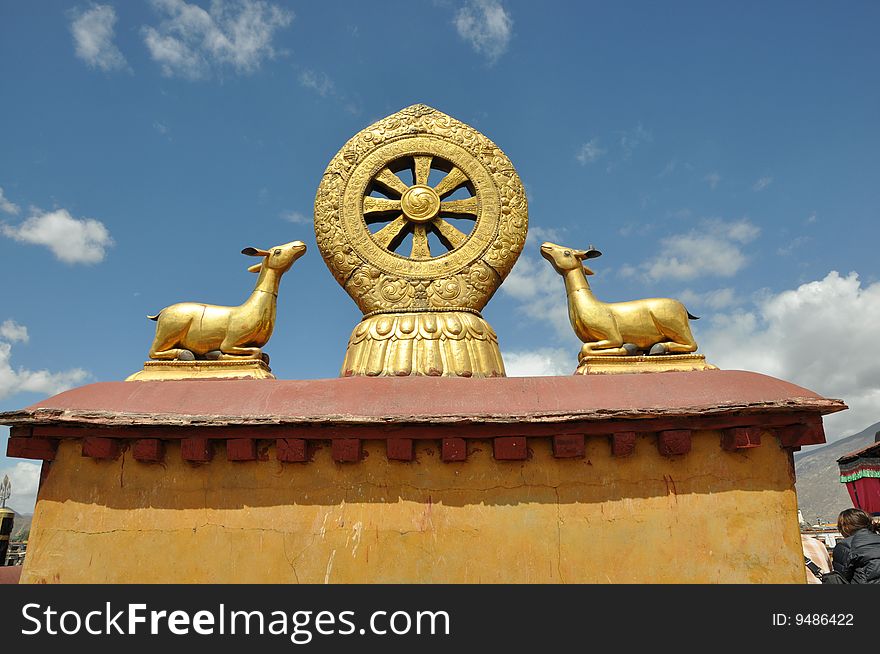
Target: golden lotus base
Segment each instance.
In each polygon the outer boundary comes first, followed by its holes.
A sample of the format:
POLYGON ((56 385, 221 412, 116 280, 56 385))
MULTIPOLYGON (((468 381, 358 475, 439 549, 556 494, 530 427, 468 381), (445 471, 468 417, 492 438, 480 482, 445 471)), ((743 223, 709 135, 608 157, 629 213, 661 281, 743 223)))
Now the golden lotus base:
POLYGON ((463 311, 385 313, 367 317, 356 326, 349 341, 340 376, 432 376, 455 377, 502 377, 506 376, 495 332, 479 314, 463 311))
POLYGON ((145 362, 144 369, 128 377, 126 381, 172 380, 181 379, 225 379, 229 378, 266 379, 275 379, 270 367, 263 360, 249 359, 247 360, 229 360, 207 361, 203 360, 189 361, 163 361, 153 360, 145 362))
POLYGON ((717 367, 706 362, 704 354, 680 354, 678 355, 629 356, 590 356, 582 358, 575 374, 617 374, 680 371, 711 370, 717 370, 717 367))

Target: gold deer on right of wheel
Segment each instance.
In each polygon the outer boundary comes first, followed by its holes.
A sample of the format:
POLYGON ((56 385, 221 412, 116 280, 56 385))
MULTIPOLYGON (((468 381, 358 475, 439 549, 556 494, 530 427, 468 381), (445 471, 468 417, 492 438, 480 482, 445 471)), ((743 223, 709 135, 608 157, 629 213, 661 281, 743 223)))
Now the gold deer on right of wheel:
POLYGON ((594 296, 586 277, 595 274, 583 261, 601 256, 601 252, 591 246, 586 250, 577 250, 545 241, 541 247, 541 254, 564 279, 567 297, 570 322, 576 334, 584 344, 580 351, 579 361, 589 356, 623 356, 647 353, 651 355, 666 354, 685 354, 695 352, 698 347, 689 326, 689 319, 695 320, 680 301, 668 298, 651 298, 624 302, 606 303, 600 301, 594 296))

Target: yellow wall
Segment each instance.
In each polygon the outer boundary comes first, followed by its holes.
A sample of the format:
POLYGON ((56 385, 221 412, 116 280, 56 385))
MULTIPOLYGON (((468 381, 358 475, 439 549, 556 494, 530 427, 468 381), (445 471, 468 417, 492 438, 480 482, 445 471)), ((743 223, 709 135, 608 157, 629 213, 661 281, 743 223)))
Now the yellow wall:
POLYGON ((164 464, 140 464, 127 451, 118 461, 97 461, 81 457, 79 442, 65 441, 39 494, 22 582, 269 582, 273 583, 418 582, 582 582, 591 583, 662 582, 805 582, 790 456, 766 433, 761 447, 734 453, 721 450, 717 432, 695 432, 691 454, 670 459, 658 455, 654 435, 641 437, 632 458, 612 458, 606 438, 587 438, 587 459, 565 460, 552 458, 549 439, 529 439, 533 457, 525 462, 496 462, 489 441, 473 441, 467 463, 442 463, 436 441, 419 444, 415 463, 387 462, 382 442, 368 442, 366 460, 357 464, 335 464, 325 446, 310 464, 281 464, 274 460, 240 463, 227 462, 221 445, 211 463, 197 466, 182 462, 178 447, 169 443, 164 464))

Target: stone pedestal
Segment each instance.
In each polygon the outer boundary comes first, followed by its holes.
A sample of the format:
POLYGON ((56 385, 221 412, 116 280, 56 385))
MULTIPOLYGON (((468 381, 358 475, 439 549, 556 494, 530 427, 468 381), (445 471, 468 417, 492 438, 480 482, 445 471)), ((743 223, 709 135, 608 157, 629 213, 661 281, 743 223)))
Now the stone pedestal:
POLYGON ((800 446, 824 441, 820 415, 843 409, 843 404, 773 378, 741 371, 666 372, 662 374, 480 379, 430 378, 357 378, 307 381, 207 380, 96 384, 69 391, 21 411, 0 414, 0 423, 13 425, 8 454, 45 461, 22 582, 252 582, 297 583, 447 582, 451 583, 804 582, 791 452, 800 446))

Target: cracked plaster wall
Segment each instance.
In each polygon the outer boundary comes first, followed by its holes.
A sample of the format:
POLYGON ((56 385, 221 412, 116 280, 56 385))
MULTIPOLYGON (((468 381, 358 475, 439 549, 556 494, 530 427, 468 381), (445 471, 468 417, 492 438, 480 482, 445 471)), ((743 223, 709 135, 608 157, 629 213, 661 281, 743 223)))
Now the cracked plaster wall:
POLYGON ((688 583, 745 582, 804 583, 791 457, 768 432, 760 447, 738 452, 722 451, 718 432, 695 432, 690 454, 666 459, 657 452, 655 435, 640 436, 633 457, 612 458, 606 437, 588 437, 586 459, 553 459, 548 438, 529 439, 529 461, 495 462, 490 441, 471 441, 466 463, 442 463, 436 441, 419 442, 414 463, 387 462, 382 441, 365 442, 366 459, 356 464, 335 464, 327 447, 318 450, 309 464, 280 464, 270 449, 268 461, 227 462, 220 442, 212 462, 196 466, 182 461, 177 444, 169 442, 163 464, 134 462, 129 451, 113 462, 82 458, 78 441, 64 441, 39 493, 22 582, 173 582, 340 583, 361 582, 688 583))

